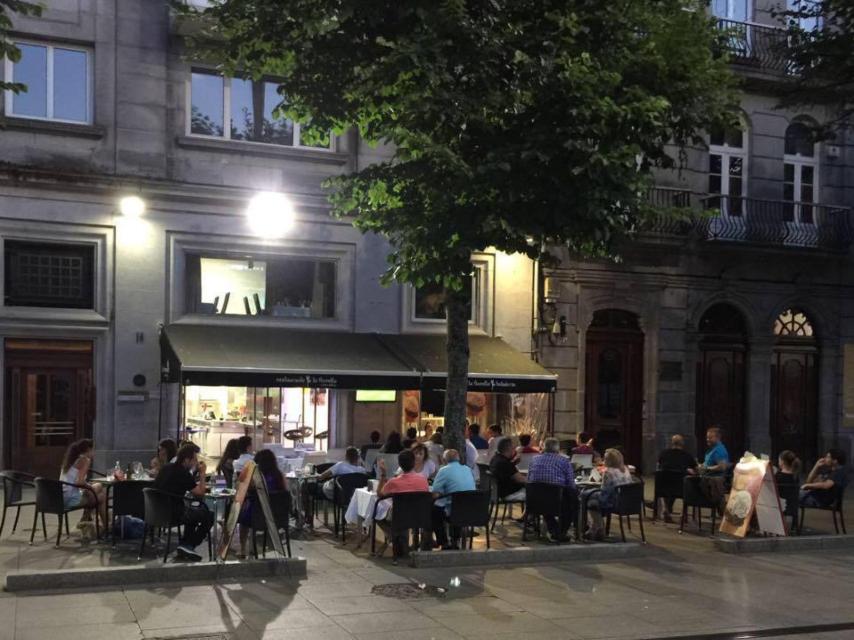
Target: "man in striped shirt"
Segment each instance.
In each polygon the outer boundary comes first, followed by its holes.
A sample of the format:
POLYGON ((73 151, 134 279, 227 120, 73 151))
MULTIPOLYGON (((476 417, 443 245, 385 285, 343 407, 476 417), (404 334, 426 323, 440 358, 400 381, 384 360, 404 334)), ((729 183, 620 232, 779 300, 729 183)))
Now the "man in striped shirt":
POLYGON ((559 441, 555 438, 547 438, 544 443, 544 452, 532 459, 529 466, 527 479, 528 483, 543 483, 562 486, 563 490, 561 513, 559 520, 552 516, 544 516, 552 542, 565 542, 569 540, 567 533, 569 527, 575 520, 578 501, 573 466, 568 458, 560 454, 559 441))

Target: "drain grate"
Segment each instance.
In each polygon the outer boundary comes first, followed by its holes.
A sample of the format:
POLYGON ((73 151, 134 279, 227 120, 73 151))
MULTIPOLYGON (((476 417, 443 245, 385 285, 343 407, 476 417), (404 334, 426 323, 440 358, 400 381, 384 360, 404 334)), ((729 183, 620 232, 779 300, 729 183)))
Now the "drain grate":
POLYGON ((447 589, 423 583, 392 583, 390 584, 375 585, 372 589, 372 594, 407 600, 429 597, 444 597, 447 592, 447 589))

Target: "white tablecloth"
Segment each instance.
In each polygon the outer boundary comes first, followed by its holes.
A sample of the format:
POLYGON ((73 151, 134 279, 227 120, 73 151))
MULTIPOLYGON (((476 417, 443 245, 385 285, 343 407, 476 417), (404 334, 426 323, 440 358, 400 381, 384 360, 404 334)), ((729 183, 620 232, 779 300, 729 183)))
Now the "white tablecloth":
MULTIPOLYGON (((374 508, 377 504, 378 496, 365 488, 356 489, 345 513, 345 520, 349 523, 361 523, 364 528, 369 529, 372 523, 373 518, 374 508)), ((381 520, 385 518, 391 506, 391 498, 380 500, 377 510, 377 519, 381 520)))

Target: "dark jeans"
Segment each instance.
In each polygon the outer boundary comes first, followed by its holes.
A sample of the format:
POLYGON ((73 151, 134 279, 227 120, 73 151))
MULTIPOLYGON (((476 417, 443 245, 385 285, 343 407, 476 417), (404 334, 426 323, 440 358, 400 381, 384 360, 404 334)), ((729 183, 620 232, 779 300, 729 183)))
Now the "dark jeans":
POLYGON ((578 495, 576 490, 568 488, 564 488, 561 506, 561 511, 559 519, 553 516, 543 516, 548 530, 552 537, 561 537, 565 536, 570 527, 576 522, 577 517, 578 499, 578 495))
POLYGON ((182 538, 179 542, 180 545, 185 545, 194 548, 203 542, 207 536, 214 523, 214 515, 205 505, 200 503, 185 507, 182 517, 182 522, 184 526, 182 538))
MULTIPOLYGON (((443 547, 447 546, 449 542, 446 527, 447 515, 446 517, 445 507, 436 506, 434 505, 432 511, 432 516, 433 530, 437 543, 443 547)), ((451 544, 457 545, 462 534, 459 527, 450 527, 451 539, 451 544)))

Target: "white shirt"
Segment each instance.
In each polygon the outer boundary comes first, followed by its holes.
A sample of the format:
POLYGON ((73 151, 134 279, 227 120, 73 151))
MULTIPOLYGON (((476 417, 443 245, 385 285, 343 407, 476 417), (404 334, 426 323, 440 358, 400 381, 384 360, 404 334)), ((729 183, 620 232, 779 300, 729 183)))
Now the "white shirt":
POLYGON ((234 472, 235 477, 239 476, 247 462, 254 460, 254 453, 243 453, 233 462, 233 466, 234 472))
POLYGON ((478 452, 475 446, 466 438, 466 464, 471 470, 476 483, 479 479, 479 468, 477 465, 477 460, 478 452))

